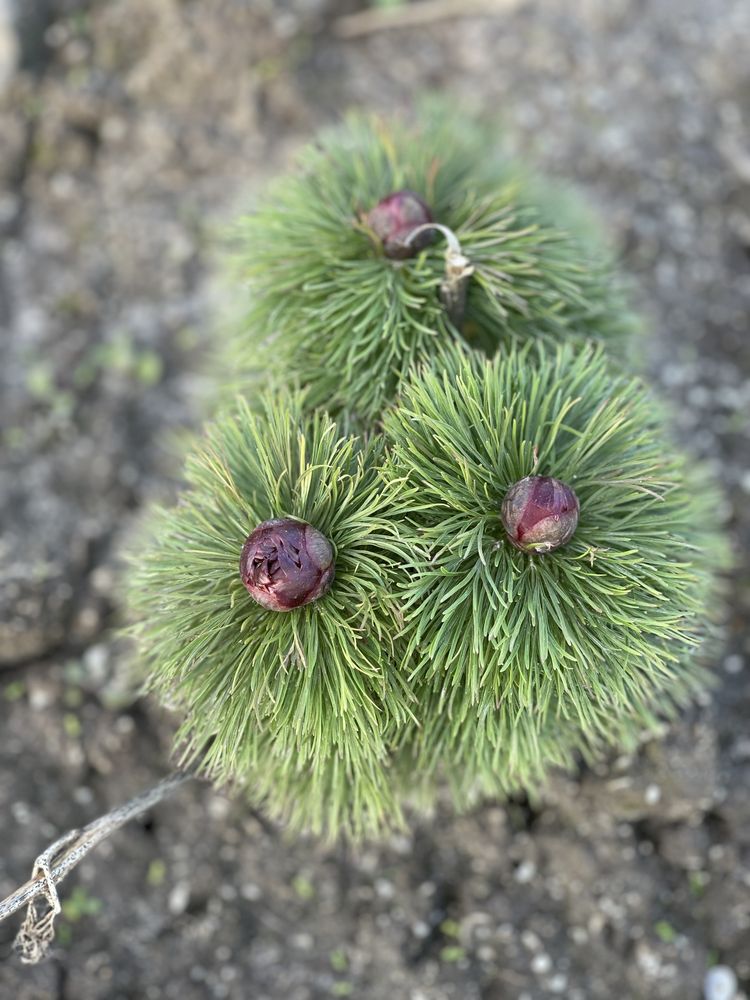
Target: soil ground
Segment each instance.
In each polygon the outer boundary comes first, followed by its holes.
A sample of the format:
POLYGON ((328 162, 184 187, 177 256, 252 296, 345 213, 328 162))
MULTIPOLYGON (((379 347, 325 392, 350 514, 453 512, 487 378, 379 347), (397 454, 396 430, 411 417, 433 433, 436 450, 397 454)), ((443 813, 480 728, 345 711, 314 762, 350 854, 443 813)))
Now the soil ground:
POLYGON ((661 739, 594 771, 553 778, 540 805, 489 803, 460 818, 445 807, 387 843, 355 851, 290 839, 246 805, 195 783, 103 846, 69 878, 54 957, 38 968, 21 967, 10 955, 17 921, 0 925, 0 996, 22 1000, 246 1000, 547 1000, 698 1000, 710 965, 727 964, 750 993, 750 580, 746 561, 750 536, 750 5, 744 0, 539 0, 502 5, 490 16, 470 15, 343 40, 335 30, 358 5, 315 0, 105 0, 87 3, 24 0, 21 39, 10 33, 7 2, 0 5, 0 376, 0 897, 27 878, 34 855, 55 837, 152 783, 166 771, 173 719, 134 695, 124 678, 123 651, 110 632, 118 620, 117 553, 144 502, 174 489, 171 435, 200 421, 206 380, 198 374, 216 312, 216 232, 313 131, 353 105, 395 112, 428 88, 501 113, 516 149, 553 175, 573 180, 604 216, 650 322, 647 366, 676 406, 680 434, 722 474, 738 568, 731 581, 726 648, 716 662, 718 689, 661 739))

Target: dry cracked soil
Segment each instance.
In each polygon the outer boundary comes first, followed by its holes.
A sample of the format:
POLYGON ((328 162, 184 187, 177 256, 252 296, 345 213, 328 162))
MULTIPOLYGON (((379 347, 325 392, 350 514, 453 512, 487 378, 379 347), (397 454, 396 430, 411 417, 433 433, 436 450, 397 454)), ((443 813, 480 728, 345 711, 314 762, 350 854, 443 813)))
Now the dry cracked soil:
POLYGON ((195 783, 99 848, 69 879, 53 957, 35 968, 20 966, 10 953, 17 920, 0 925, 0 996, 22 1000, 251 1000, 547 1000, 688 1000, 703 997, 705 971, 718 963, 733 969, 739 997, 750 992, 750 581, 746 564, 750 531, 750 4, 741 0, 530 0, 406 27, 341 38, 341 18, 362 6, 326 0, 108 0, 3 0, 0 14, 0 897, 27 878, 34 855, 53 839, 155 781, 166 769, 174 720, 132 690, 112 628, 119 621, 118 552, 145 501, 172 494, 177 477, 171 439, 203 417, 207 388, 200 372, 221 296, 213 250, 223 225, 314 131, 352 105, 393 113, 428 88, 501 113, 516 150, 553 175, 574 181, 605 218, 650 324, 648 363, 651 376, 676 405, 679 434, 718 469, 725 486, 737 569, 732 575, 725 648, 716 661, 717 690, 660 738, 595 770, 553 778, 541 802, 488 803, 460 818, 445 807, 386 843, 355 850, 288 838, 247 804, 195 783))

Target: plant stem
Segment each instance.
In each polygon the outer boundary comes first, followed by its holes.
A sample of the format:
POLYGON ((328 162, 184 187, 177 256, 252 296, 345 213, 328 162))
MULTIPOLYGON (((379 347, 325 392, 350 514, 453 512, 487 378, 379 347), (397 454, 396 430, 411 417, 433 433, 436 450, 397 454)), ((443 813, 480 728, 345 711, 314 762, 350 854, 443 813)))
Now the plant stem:
POLYGON ((0 922, 28 903, 28 911, 14 946, 22 961, 32 965, 44 957, 54 936, 54 919, 61 909, 56 887, 69 872, 97 845, 121 827, 170 795, 183 784, 196 776, 190 771, 176 770, 162 781, 81 828, 70 831, 51 844, 35 861, 31 879, 0 902, 0 922), (37 909, 37 898, 45 896, 46 906, 41 914, 37 909))
POLYGON ((431 230, 438 231, 445 237, 447 244, 445 259, 445 275, 441 284, 439 296, 449 318, 455 327, 460 331, 464 317, 468 282, 474 271, 474 267, 469 259, 463 254, 460 243, 455 233, 447 227, 438 223, 429 222, 416 227, 411 231, 405 241, 407 245, 419 234, 431 230))
POLYGON ((465 0, 460 6, 453 0, 421 0, 417 3, 368 9, 336 18, 333 29, 336 36, 343 39, 352 39, 383 30, 416 27, 451 18, 461 18, 471 16, 496 16, 509 13, 525 4, 527 0, 465 0))

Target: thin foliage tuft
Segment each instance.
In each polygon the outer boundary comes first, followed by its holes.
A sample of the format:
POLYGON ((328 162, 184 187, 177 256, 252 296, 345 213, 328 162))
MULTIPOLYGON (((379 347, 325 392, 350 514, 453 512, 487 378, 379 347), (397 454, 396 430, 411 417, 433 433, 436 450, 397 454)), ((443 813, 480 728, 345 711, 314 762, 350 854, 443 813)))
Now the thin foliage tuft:
POLYGON ((187 462, 187 487, 176 507, 156 513, 150 526, 150 539, 133 558, 129 599, 140 620, 135 628, 146 661, 148 687, 167 697, 184 717, 178 736, 186 760, 201 759, 203 771, 219 782, 253 777, 253 795, 268 799, 273 812, 321 830, 341 827, 360 832, 396 810, 388 786, 385 762, 388 730, 411 719, 411 696, 395 650, 401 617, 394 595, 393 575, 406 553, 387 510, 377 466, 383 443, 342 436, 336 424, 321 412, 307 417, 301 393, 262 398, 256 413, 243 401, 212 425, 187 462), (290 613, 269 612, 252 600, 240 581, 237 562, 245 538, 261 521, 278 516, 294 517, 314 525, 333 543, 337 575, 328 593, 318 601, 290 613))
POLYGON ((496 791, 537 779, 547 765, 571 760, 571 753, 629 740, 675 706, 684 705, 706 680, 695 654, 706 634, 705 612, 713 594, 712 569, 723 561, 723 546, 715 530, 719 497, 669 442, 659 405, 637 380, 611 375, 601 350, 529 346, 490 361, 450 349, 409 380, 396 407, 384 419, 391 452, 385 472, 410 552, 398 585, 405 618, 403 668, 418 697, 421 728, 405 736, 417 770, 429 775, 442 763, 469 789, 475 780, 496 791), (580 501, 580 521, 572 540, 553 554, 540 557, 517 551, 505 538, 499 512, 508 487, 531 473, 558 477, 574 489, 580 501))
MULTIPOLYGON (((246 375, 259 367, 274 374, 281 385, 296 377, 309 387, 308 401, 332 411, 351 410, 367 425, 396 394, 400 380, 443 343, 461 339, 490 354, 499 347, 534 339, 596 338, 620 345, 634 327, 610 261, 595 239, 586 241, 554 223, 554 210, 540 210, 533 202, 539 184, 500 152, 492 130, 463 121, 442 109, 424 116, 418 124, 354 115, 301 154, 296 171, 276 181, 255 211, 239 221, 234 240, 240 278, 249 284, 250 310, 231 342, 229 368, 246 375), (415 191, 430 205, 435 220, 454 231, 474 269, 461 328, 455 328, 438 299, 445 268, 445 247, 441 239, 406 262, 387 259, 363 220, 365 213, 385 196, 404 187, 415 191)), ((562 221, 571 219, 570 194, 561 191, 558 203, 566 205, 562 221)))

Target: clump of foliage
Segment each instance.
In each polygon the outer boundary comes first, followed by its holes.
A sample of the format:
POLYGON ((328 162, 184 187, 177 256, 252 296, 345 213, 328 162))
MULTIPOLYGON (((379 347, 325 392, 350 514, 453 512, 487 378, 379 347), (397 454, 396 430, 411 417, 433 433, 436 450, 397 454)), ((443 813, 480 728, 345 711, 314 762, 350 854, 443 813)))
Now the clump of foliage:
MULTIPOLYGON (((610 262, 599 246, 555 225, 555 206, 540 197, 537 179, 501 153, 492 130, 470 125, 442 109, 426 112, 418 124, 352 116, 344 126, 325 133, 300 155, 297 169, 273 183, 255 212, 241 220, 236 230, 237 275, 249 285, 250 311, 233 339, 229 367, 243 372, 259 367, 282 384, 295 377, 310 387, 309 403, 356 415, 367 428, 394 396, 401 379, 445 341, 461 339, 488 353, 531 340, 595 339, 619 345, 634 325, 610 262), (463 321, 457 326, 437 296, 445 270, 445 245, 438 238, 410 260, 397 263, 384 254, 369 215, 382 198, 405 188, 425 201, 434 220, 453 231, 473 269, 463 321)), ((556 203, 563 219, 571 214, 569 195, 562 193, 556 203)))
POLYGON ((529 346, 491 360, 450 350, 408 379, 399 402, 384 418, 389 454, 385 472, 408 552, 398 590, 404 615, 402 668, 418 697, 420 727, 403 738, 415 752, 414 770, 425 773, 447 762, 469 790, 477 780, 486 790, 525 786, 551 761, 604 743, 631 742, 661 714, 685 704, 705 680, 694 654, 707 633, 704 610, 713 598, 713 568, 722 557, 722 546, 713 533, 719 497, 707 482, 697 487, 686 469, 686 457, 667 442, 660 406, 637 379, 611 375, 602 350, 529 346), (571 539, 555 553, 535 557, 509 543, 500 515, 504 499, 515 484, 532 474, 556 476, 575 490, 581 514, 571 539))
POLYGON ((385 812, 390 797, 382 767, 387 753, 387 733, 411 722, 411 697, 396 650, 402 625, 394 577, 407 556, 380 480, 381 439, 367 442, 345 434, 323 413, 306 414, 300 392, 262 398, 255 413, 244 401, 209 427, 186 464, 186 488, 177 507, 154 512, 145 549, 140 552, 130 582, 130 602, 140 618, 136 630, 145 657, 149 688, 169 698, 185 719, 177 737, 188 760, 200 755, 207 774, 221 782, 252 773, 255 787, 289 816, 310 818, 324 802, 328 820, 345 809, 350 794, 354 829, 385 812), (336 574, 328 592, 319 601, 288 613, 271 612, 249 597, 237 570, 244 541, 257 524, 281 515, 315 525, 334 546, 336 574), (320 792, 338 780, 339 791, 320 792))
POLYGON ((554 219, 576 221, 567 193, 558 199, 497 154, 486 129, 427 115, 418 126, 357 118, 323 137, 238 227, 238 265, 252 296, 246 324, 233 336, 229 352, 242 391, 193 446, 180 503, 154 514, 130 575, 130 598, 150 688, 180 711, 182 751, 216 781, 242 783, 271 814, 323 834, 373 835, 402 820, 402 804, 417 797, 429 803, 446 777, 459 807, 484 794, 536 788, 547 770, 613 745, 631 745, 642 731, 686 703, 703 681, 698 654, 714 599, 711 568, 721 561, 714 489, 674 446, 661 408, 638 380, 622 373, 631 313, 597 239, 587 239, 588 223, 559 228, 554 219), (265 390, 250 380, 258 368, 267 373, 265 390))

